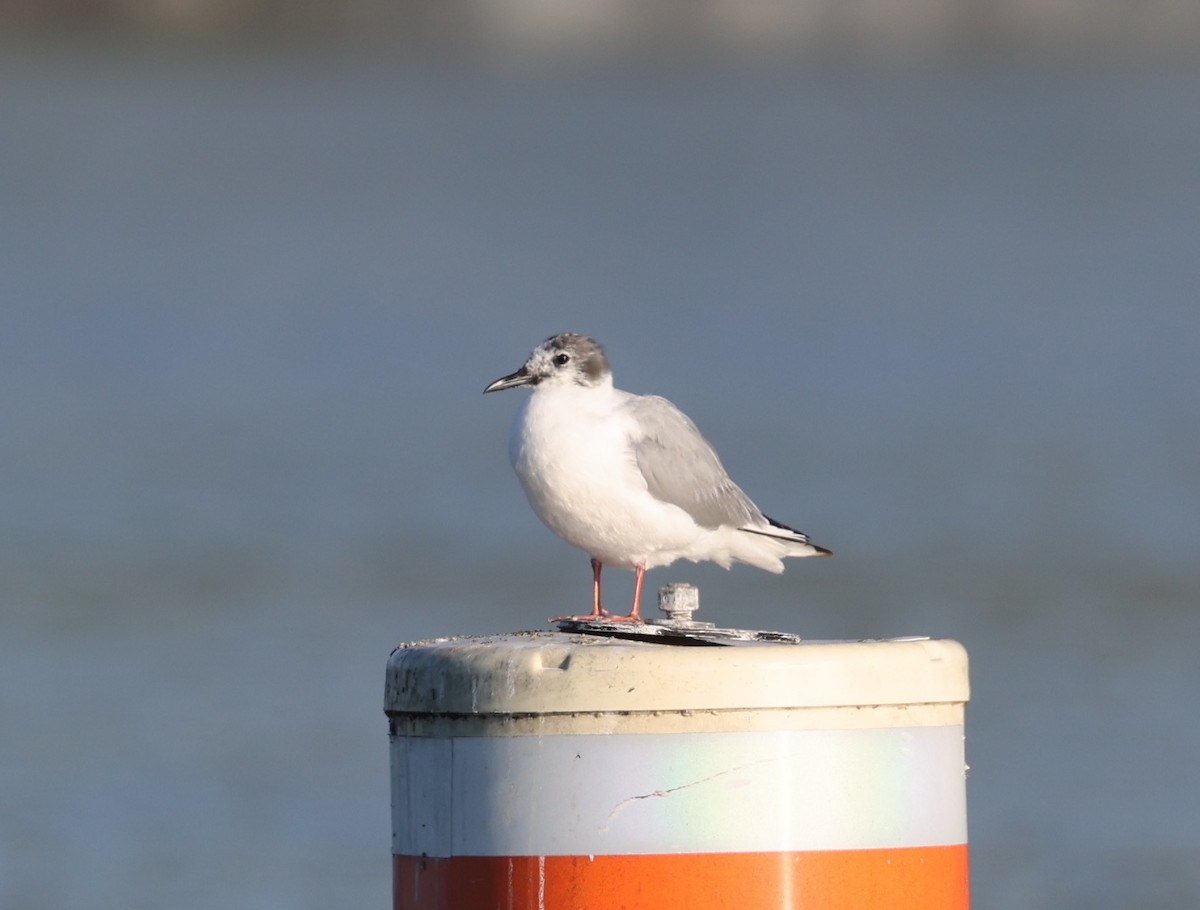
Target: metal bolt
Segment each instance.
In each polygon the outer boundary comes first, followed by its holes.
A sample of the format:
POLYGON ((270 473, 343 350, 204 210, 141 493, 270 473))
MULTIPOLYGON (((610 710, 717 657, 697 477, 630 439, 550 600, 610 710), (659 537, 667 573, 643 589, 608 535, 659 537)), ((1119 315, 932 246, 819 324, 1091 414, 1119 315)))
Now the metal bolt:
POLYGON ((693 622, 693 614, 699 607, 699 592, 696 586, 686 583, 673 583, 662 587, 658 593, 658 608, 667 618, 663 623, 678 624, 689 624, 693 622))

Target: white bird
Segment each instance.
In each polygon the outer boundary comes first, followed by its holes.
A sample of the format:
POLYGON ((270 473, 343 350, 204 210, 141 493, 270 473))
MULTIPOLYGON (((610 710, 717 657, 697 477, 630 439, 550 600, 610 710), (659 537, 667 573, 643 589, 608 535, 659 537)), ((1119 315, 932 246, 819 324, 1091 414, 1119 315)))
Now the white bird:
POLYGON ((528 385, 533 391, 518 410, 509 437, 509 456, 534 513, 557 535, 590 555, 593 572, 593 612, 561 619, 641 622, 639 609, 645 570, 682 560, 714 562, 725 568, 738 561, 780 574, 784 557, 827 556, 832 552, 811 543, 806 535, 766 516, 729 477, 713 448, 686 415, 666 398, 634 394, 614 388, 611 369, 602 347, 590 337, 568 332, 549 337, 535 349, 520 369, 489 384, 484 393, 528 385), (628 616, 613 616, 601 606, 600 575, 605 564, 635 571, 634 603, 628 616))

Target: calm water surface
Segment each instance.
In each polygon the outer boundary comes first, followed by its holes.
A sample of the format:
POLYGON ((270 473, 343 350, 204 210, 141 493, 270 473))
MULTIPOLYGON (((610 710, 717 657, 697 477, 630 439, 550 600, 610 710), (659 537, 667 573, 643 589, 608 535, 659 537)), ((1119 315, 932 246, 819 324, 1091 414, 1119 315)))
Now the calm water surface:
MULTIPOLYGON (((389 819, 381 674, 392 645, 422 636, 531 628, 588 600, 588 563, 534 520, 506 463, 505 434, 518 400, 479 393, 551 332, 581 330, 606 342, 620 386, 670 396, 696 419, 751 496, 838 553, 834 560, 794 564, 785 576, 678 564, 650 578, 698 582, 708 620, 832 639, 930 633, 964 641, 974 661, 967 741, 975 908, 1168 908, 1200 903, 1200 824, 1194 810, 1200 676, 1200 357, 1200 72, 963 70, 909 74, 696 71, 559 77, 409 71, 343 60, 179 58, 10 50, 0 61, 0 761, 0 905, 17 909, 388 906, 389 819)), ((630 579, 614 572, 612 597, 628 597, 630 579)))

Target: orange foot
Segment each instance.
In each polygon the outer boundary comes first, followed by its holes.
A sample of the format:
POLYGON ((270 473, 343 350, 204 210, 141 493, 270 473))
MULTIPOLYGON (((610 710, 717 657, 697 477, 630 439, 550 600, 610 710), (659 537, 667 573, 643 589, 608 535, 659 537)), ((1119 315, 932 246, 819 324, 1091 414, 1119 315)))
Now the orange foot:
POLYGON ((584 615, 553 617, 547 621, 554 623, 568 621, 610 623, 635 623, 640 624, 644 622, 643 618, 638 614, 634 613, 627 615, 614 616, 603 609, 599 614, 595 613, 584 615))
POLYGON ((644 565, 635 567, 635 583, 633 604, 630 614, 622 616, 613 616, 601 606, 601 580, 602 563, 594 557, 590 560, 593 571, 593 612, 586 615, 552 617, 548 621, 554 623, 566 621, 592 622, 633 623, 640 624, 644 622, 639 611, 645 569, 644 565))
POLYGON ((608 611, 601 608, 589 614, 583 615, 567 615, 549 618, 548 622, 554 623, 566 621, 593 622, 597 622, 610 621, 612 618, 608 611))

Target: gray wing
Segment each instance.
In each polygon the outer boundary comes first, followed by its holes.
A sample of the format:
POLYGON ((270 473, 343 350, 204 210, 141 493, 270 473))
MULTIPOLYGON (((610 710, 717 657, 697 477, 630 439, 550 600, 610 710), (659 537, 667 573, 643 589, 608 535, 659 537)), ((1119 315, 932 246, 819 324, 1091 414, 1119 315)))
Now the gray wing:
POLYGON ((686 511, 700 525, 710 528, 762 523, 764 518, 760 510, 728 476, 712 446, 707 442, 690 419, 666 399, 655 396, 638 396, 629 398, 627 407, 636 427, 632 444, 634 457, 651 494, 686 511))

